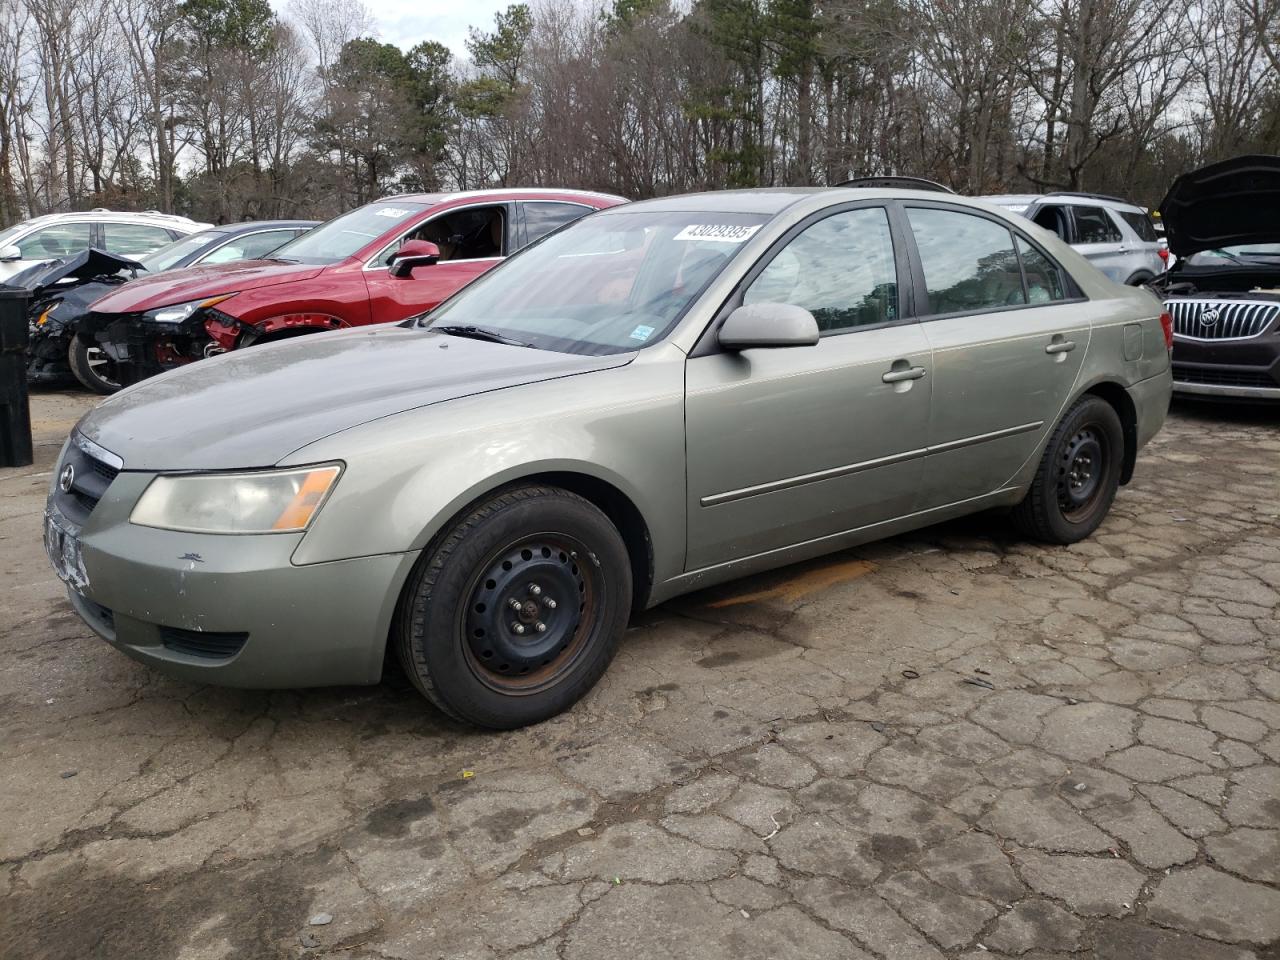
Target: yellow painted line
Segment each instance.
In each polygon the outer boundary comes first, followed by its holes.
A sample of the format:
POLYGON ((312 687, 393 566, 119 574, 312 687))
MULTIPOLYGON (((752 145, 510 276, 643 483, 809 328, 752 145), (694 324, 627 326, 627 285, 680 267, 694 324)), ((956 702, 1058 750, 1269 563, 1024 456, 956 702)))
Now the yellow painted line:
POLYGON ((722 608, 771 599, 781 599, 787 602, 794 602, 835 585, 857 579, 877 569, 877 564, 864 560, 854 560, 809 570, 789 580, 768 589, 718 600, 708 604, 713 608, 722 608))

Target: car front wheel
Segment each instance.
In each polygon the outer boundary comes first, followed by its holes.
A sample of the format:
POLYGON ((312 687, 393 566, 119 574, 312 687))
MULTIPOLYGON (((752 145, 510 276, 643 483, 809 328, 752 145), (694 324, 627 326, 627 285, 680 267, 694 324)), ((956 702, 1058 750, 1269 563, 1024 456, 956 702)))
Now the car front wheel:
POLYGON ((1099 396, 1084 396, 1072 406, 1053 432, 1026 497, 1013 511, 1014 521, 1023 533, 1048 543, 1069 544, 1086 538, 1096 530, 1108 513, 1118 488, 1124 452, 1123 427, 1114 408, 1099 396))
POLYGON ((632 599, 631 569, 625 546, 612 522, 590 502, 556 487, 530 486, 505 490, 472 510, 427 550, 417 565, 401 599, 395 640, 402 666, 419 690, 449 716, 486 728, 507 729, 542 721, 567 709, 592 687, 613 657, 626 626, 632 599))
POLYGON ((115 361, 111 360, 101 348, 80 336, 72 337, 68 350, 68 363, 73 374, 84 387, 99 394, 111 394, 121 389, 120 377, 115 361))

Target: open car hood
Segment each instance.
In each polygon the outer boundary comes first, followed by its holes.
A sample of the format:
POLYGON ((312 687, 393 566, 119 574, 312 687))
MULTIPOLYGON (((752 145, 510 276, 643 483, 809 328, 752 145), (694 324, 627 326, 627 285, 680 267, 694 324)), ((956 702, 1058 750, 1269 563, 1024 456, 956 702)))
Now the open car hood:
POLYGON ((1210 165, 1182 175, 1174 181, 1159 208, 1171 251, 1181 258, 1199 252, 1233 245, 1280 242, 1280 219, 1275 215, 1280 206, 1280 156, 1246 155, 1210 165))
POLYGON ((55 260, 24 270, 10 279, 9 283, 27 288, 37 298, 55 285, 65 288, 114 276, 124 271, 132 271, 135 275, 140 272, 145 273, 145 268, 137 261, 111 254, 93 247, 69 257, 55 260))

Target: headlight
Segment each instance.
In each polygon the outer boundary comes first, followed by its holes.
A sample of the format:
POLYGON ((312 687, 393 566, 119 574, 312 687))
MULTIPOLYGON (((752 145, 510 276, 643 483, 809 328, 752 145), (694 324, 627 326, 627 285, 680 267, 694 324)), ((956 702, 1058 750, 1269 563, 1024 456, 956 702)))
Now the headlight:
POLYGON ((304 531, 323 504, 341 472, 341 464, 319 466, 236 474, 158 476, 150 483, 130 515, 130 521, 138 525, 188 532, 226 534, 254 534, 304 531))
POLYGON ((144 318, 153 322, 168 324, 178 324, 189 318, 198 310, 214 306, 236 295, 234 292, 224 295, 162 307, 144 312, 144 318))

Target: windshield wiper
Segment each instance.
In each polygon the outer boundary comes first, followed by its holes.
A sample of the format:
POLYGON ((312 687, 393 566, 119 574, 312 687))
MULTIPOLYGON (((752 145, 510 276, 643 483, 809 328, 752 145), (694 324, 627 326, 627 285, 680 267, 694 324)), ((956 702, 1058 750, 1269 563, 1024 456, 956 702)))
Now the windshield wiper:
POLYGON ((486 341, 527 348, 531 348, 532 344, 510 337, 490 329, 474 325, 444 325, 436 324, 427 328, 449 335, 486 341))
POLYGON ((297 259, 273 256, 269 256, 261 258, 270 262, 275 262, 289 264, 297 264, 302 262, 297 259))

